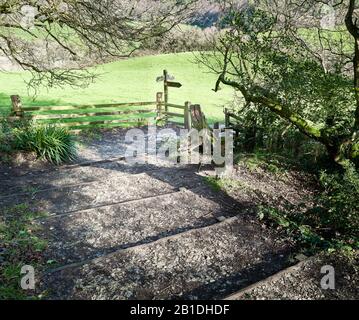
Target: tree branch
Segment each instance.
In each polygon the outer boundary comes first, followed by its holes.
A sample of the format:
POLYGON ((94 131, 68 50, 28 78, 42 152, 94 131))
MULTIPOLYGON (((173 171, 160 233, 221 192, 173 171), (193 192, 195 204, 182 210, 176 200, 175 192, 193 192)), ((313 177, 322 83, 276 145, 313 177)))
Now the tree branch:
POLYGON ((238 83, 238 82, 225 78, 225 74, 223 74, 218 78, 217 83, 222 83, 229 86, 235 88, 241 92, 247 103, 254 103, 259 104, 269 109, 281 117, 285 119, 295 126, 304 134, 311 138, 328 146, 334 145, 329 136, 324 129, 320 129, 308 120, 296 113, 292 111, 290 107, 276 99, 265 95, 264 94, 266 90, 257 86, 254 90, 252 87, 251 91, 261 92, 262 94, 256 94, 250 93, 248 89, 238 83))

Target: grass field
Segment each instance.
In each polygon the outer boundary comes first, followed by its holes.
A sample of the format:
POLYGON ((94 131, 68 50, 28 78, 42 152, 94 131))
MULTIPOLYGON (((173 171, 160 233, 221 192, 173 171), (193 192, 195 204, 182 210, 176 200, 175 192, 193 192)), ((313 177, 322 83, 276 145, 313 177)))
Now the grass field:
POLYGON ((224 120, 223 107, 232 101, 234 93, 232 89, 226 88, 217 93, 212 91, 216 81, 216 76, 194 63, 194 55, 190 53, 138 57, 98 66, 95 70, 99 76, 88 88, 73 88, 69 87, 52 89, 40 88, 35 101, 28 91, 25 81, 29 79, 29 73, 0 73, 0 106, 7 109, 10 105, 9 95, 20 94, 24 106, 88 104, 155 101, 156 92, 163 91, 163 83, 157 83, 156 79, 166 69, 183 85, 181 89, 170 88, 169 99, 170 103, 183 104, 186 100, 201 105, 210 122, 224 120))

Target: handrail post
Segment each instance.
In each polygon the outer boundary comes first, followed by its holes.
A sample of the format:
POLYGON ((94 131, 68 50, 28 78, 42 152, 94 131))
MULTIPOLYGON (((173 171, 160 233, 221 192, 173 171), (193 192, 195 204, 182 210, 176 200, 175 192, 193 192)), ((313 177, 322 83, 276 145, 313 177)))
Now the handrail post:
POLYGON ((23 117, 23 111, 20 96, 18 95, 13 95, 9 98, 11 98, 12 106, 12 111, 13 115, 17 116, 18 117, 23 117))
POLYGON ((190 110, 191 102, 187 102, 189 101, 185 102, 184 117, 185 130, 186 129, 191 130, 192 125, 191 120, 190 110))

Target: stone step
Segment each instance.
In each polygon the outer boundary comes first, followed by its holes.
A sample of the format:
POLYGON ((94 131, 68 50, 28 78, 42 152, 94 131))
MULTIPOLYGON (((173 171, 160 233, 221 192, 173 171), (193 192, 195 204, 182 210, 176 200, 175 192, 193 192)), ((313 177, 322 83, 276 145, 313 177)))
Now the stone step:
POLYGON ((47 218, 41 221, 42 228, 41 237, 48 240, 49 246, 45 254, 47 260, 54 260, 58 264, 62 265, 94 258, 114 251, 158 240, 160 238, 183 232, 192 229, 216 223, 218 218, 224 216, 228 217, 233 216, 235 211, 233 207, 229 207, 230 199, 219 201, 220 195, 206 192, 205 197, 203 188, 190 189, 159 196, 113 205, 47 218))
MULTIPOLYGON (((38 187, 40 191, 36 190, 21 194, 0 197, 0 206, 12 206, 18 204, 27 204, 32 208, 39 211, 54 214, 59 214, 94 208, 98 208, 102 206, 169 193, 176 191, 181 187, 192 188, 206 185, 202 177, 195 174, 193 168, 171 167, 173 168, 163 168, 156 170, 145 170, 142 174, 140 169, 134 169, 136 173, 132 172, 126 172, 114 169, 105 174, 101 177, 96 177, 101 180, 87 182, 81 181, 76 184, 65 185, 70 182, 72 171, 68 171, 69 177, 64 176, 58 177, 56 181, 50 182, 44 179, 38 187)), ((74 177, 73 183, 76 181, 76 177, 74 177)), ((89 178, 91 170, 87 175, 89 178)))
POLYGON ((277 235, 268 230, 264 229, 257 223, 241 216, 237 216, 211 226, 197 229, 170 236, 151 243, 120 250, 116 252, 80 265, 73 265, 42 275, 39 288, 42 293, 46 289, 48 299, 218 299, 260 280, 279 271, 288 265, 288 258, 292 249, 290 244, 285 242, 277 235))

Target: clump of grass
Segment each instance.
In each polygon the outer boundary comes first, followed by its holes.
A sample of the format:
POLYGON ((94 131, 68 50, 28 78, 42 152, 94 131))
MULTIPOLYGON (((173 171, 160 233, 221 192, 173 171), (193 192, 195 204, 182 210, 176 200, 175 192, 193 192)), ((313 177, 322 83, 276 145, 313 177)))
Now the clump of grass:
POLYGON ((242 190, 247 188, 241 181, 233 179, 227 178, 223 178, 219 179, 214 177, 204 177, 205 181, 215 192, 224 191, 227 193, 231 193, 233 191, 235 191, 242 190))
POLYGON ((15 132, 15 145, 16 149, 32 152, 35 152, 39 158, 44 159, 53 164, 57 165, 75 160, 76 156, 76 148, 75 137, 69 133, 69 131, 64 128, 48 125, 44 126, 32 126, 24 130, 19 130, 15 132))
POLYGON ((28 292, 23 290, 20 286, 20 281, 22 276, 20 272, 23 265, 31 265, 38 271, 42 270, 43 260, 41 252, 47 247, 47 242, 35 235, 36 231, 38 230, 38 226, 33 223, 35 219, 45 216, 45 214, 31 211, 27 205, 22 204, 8 208, 0 208, 0 215, 0 299, 37 299, 33 292, 28 292))
POLYGON ((258 150, 254 153, 240 153, 236 155, 235 160, 235 164, 242 164, 246 166, 250 172, 255 172, 261 169, 270 172, 274 174, 283 174, 289 169, 293 168, 295 165, 292 159, 279 155, 266 152, 258 150))

